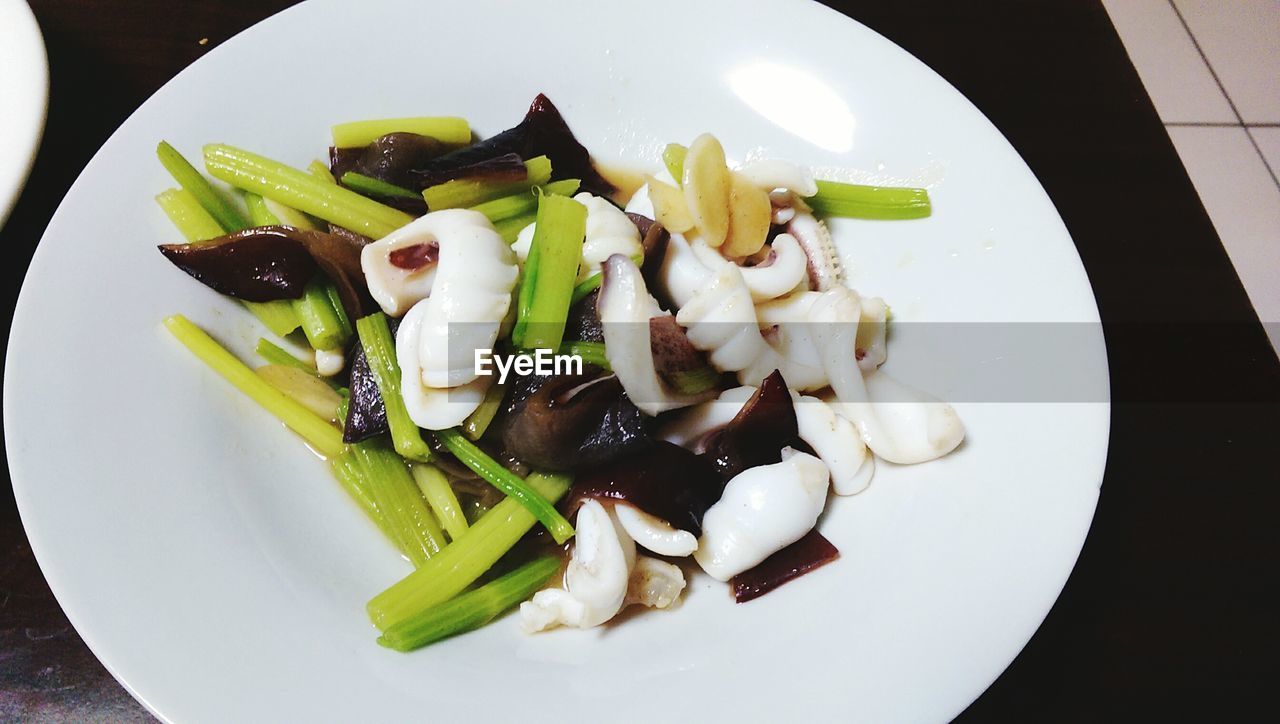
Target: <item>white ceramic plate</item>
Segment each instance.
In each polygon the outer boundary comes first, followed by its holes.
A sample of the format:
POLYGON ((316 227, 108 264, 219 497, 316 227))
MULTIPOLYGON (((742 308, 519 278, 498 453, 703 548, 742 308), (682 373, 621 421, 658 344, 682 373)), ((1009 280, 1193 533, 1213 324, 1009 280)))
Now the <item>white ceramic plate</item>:
MULTIPOLYGON (((408 656, 380 649, 362 610, 368 598, 409 571, 300 442, 190 356, 159 325, 164 314, 184 312, 247 358, 259 332, 245 312, 172 268, 152 246, 178 237, 151 198, 171 183, 152 155, 164 138, 194 158, 204 142, 229 141, 300 165, 323 154, 330 123, 367 117, 457 113, 486 135, 516 123, 537 91, 546 91, 598 158, 656 165, 661 144, 713 130, 737 160, 752 152, 932 184, 936 215, 913 223, 842 222, 835 228, 860 291, 885 296, 900 321, 1097 322, 1096 306, 1075 249, 1051 203, 1021 159, 984 117, 940 77, 872 31, 814 3, 784 0, 743 9, 731 0, 649 2, 540 3, 313 0, 254 26, 185 70, 138 110, 96 155, 66 197, 38 249, 14 320, 4 392, 5 429, 17 499, 35 552, 68 617, 104 664, 153 712, 173 721, 298 720, 582 721, 684 719, 928 721, 956 715, 1002 671, 1037 628, 1068 576, 1089 526, 1104 466, 1109 412, 1107 404, 956 404, 970 431, 963 449, 936 464, 882 469, 869 492, 832 503, 822 527, 844 554, 838 562, 755 602, 735 606, 723 585, 697 576, 680 610, 633 616, 616 627, 525 637, 512 618, 408 656)), ((1100 333, 1075 362, 1105 367, 1100 333)), ((890 359, 909 360, 910 349, 890 347, 890 359)))
POLYGON ((30 170, 45 122, 48 93, 48 70, 44 45, 39 27, 25 0, 0 0, 0 96, 3 100, 0 104, 0 228, 2 226, 17 199, 30 170))

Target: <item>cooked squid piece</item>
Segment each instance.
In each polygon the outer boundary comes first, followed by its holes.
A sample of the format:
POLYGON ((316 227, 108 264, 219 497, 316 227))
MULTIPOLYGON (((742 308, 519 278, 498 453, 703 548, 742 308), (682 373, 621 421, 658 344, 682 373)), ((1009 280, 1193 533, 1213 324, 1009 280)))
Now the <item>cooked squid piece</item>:
POLYGON ((492 378, 477 375, 474 363, 475 350, 492 348, 509 309, 518 271, 514 255, 483 214, 468 210, 452 209, 429 213, 363 249, 360 260, 370 290, 386 313, 405 316, 396 337, 396 351, 402 377, 402 394, 411 418, 419 427, 442 430, 459 424, 480 404, 492 378))
POLYGON ((724 581, 755 566, 777 551, 798 540, 812 529, 825 505, 829 475, 825 465, 816 457, 788 448, 782 452, 783 462, 746 469, 729 481, 720 500, 708 510, 703 520, 703 531, 695 558, 704 570, 715 579, 724 581))
POLYGON ((650 319, 665 315, 649 293, 640 270, 631 259, 616 253, 607 260, 602 270, 603 280, 597 303, 597 308, 603 331, 607 359, 631 400, 641 410, 652 417, 669 410, 696 404, 708 397, 703 394, 689 394, 670 389, 658 374, 653 360, 650 324, 650 319))
MULTIPOLYGON (((604 262, 615 253, 631 258, 638 257, 644 253, 639 229, 630 217, 606 199, 586 192, 575 195, 574 200, 584 205, 587 209, 585 236, 582 252, 582 262, 579 268, 578 282, 599 272, 604 262)), ((530 224, 521 230, 511 247, 522 263, 527 260, 536 225, 530 224)))
POLYGON ((950 453, 964 438, 964 427, 952 407, 924 393, 901 384, 879 371, 864 376, 856 357, 858 320, 861 316, 861 301, 856 293, 843 286, 824 292, 809 312, 819 350, 837 400, 835 405, 838 412, 856 425, 865 443, 878 456, 893 463, 908 464, 929 461, 950 453))
POLYGON ((542 590, 520 606, 521 625, 527 633, 562 626, 590 628, 610 620, 627 604, 632 602, 658 608, 668 607, 677 599, 685 584, 682 571, 674 565, 637 555, 635 543, 613 514, 598 501, 586 500, 577 511, 576 535, 569 563, 564 576, 564 588, 542 590))

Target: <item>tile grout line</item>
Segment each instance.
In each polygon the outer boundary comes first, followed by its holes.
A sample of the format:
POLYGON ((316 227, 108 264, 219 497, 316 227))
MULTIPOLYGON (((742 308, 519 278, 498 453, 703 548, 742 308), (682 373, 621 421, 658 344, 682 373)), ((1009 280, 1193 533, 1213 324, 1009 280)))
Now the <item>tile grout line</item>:
POLYGON ((1223 128, 1280 128, 1280 123, 1248 123, 1244 124, 1232 122, 1206 122, 1184 121, 1164 121, 1163 125, 1167 127, 1200 127, 1223 128))
MULTIPOLYGON (((1246 127, 1243 118, 1227 90, 1212 65, 1200 44, 1183 15, 1173 0, 1168 0, 1168 4, 1174 12, 1201 58, 1214 81, 1217 85, 1227 102, 1240 127, 1246 127)), ((1280 189, 1280 178, 1268 162, 1259 145, 1248 128, 1244 128, 1246 136, 1279 191, 1280 189)))

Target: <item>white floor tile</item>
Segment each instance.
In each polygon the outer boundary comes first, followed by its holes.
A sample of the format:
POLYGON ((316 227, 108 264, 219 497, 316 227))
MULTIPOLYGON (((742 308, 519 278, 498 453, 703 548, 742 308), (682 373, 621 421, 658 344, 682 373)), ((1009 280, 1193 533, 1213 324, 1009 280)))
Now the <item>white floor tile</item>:
POLYGON ((1168 0, 1103 0, 1104 5, 1163 122, 1237 122, 1236 117, 1168 0))
POLYGON ((1256 127, 1248 129, 1260 148, 1273 174, 1280 177, 1280 127, 1256 127))
POLYGON ((1280 0, 1174 0, 1213 69, 1246 123, 1280 123, 1280 0))
POLYGON ((1168 131, 1261 320, 1269 325, 1272 342, 1280 354, 1280 249, 1280 191, 1243 128, 1172 127, 1168 131))

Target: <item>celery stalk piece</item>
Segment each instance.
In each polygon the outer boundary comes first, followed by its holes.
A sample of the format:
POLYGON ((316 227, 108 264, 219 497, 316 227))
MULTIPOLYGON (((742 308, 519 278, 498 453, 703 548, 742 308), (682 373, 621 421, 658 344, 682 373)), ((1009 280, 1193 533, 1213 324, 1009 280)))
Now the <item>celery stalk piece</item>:
POLYGON ((246 229, 251 225, 238 210, 216 189, 180 154, 167 142, 161 141, 157 147, 157 156, 164 167, 183 189, 190 193, 197 201, 219 224, 226 233, 246 229))
POLYGON ((262 156, 222 144, 211 144, 204 147, 205 166, 211 175, 232 185, 375 239, 380 238, 413 220, 410 215, 349 190, 326 182, 311 175, 262 156))
POLYGON ((574 529, 556 509, 551 501, 541 495, 525 481, 494 460, 454 428, 434 432, 452 455, 482 478, 511 498, 515 499, 540 521, 552 535, 557 544, 562 544, 574 535, 574 529))
POLYGON ((327 287, 332 286, 332 282, 322 275, 317 275, 306 286, 302 297, 293 301, 293 308, 299 319, 304 332, 312 347, 319 350, 331 350, 343 347, 349 339, 348 324, 344 327, 345 316, 340 317, 339 312, 335 309, 327 287))
POLYGON ((536 253, 536 266, 522 280, 521 297, 525 295, 525 285, 533 285, 528 306, 519 308, 521 312, 527 311, 521 337, 514 341, 522 348, 555 350, 560 346, 582 255, 587 213, 586 207, 571 198, 547 194, 538 198, 538 210, 530 257, 536 253))
POLYGON ((224 231, 220 224, 204 209, 190 192, 183 189, 169 189, 155 197, 157 202, 172 222, 189 242, 196 242, 211 239, 222 235, 224 231))
POLYGON ((382 441, 375 439, 358 443, 351 446, 366 488, 406 555, 415 566, 420 566, 443 548, 444 536, 410 474, 405 461, 382 441))
POLYGON ((720 383, 720 373, 710 366, 705 366, 693 370, 672 372, 670 376, 673 386, 683 394, 698 394, 711 389, 720 383))
POLYGON ((681 144, 671 143, 664 148, 663 157, 664 164, 670 175, 675 181, 677 186, 682 186, 684 160, 689 149, 681 144))
POLYGON ((366 146, 382 136, 392 133, 405 132, 431 137, 443 143, 461 145, 471 143, 471 130, 467 121, 458 117, 409 117, 405 118, 377 119, 343 123, 333 126, 332 131, 334 146, 341 148, 348 148, 366 146))
POLYGON ((536 210, 531 212, 510 218, 494 222, 493 223, 494 228, 505 241, 510 244, 515 242, 520 232, 527 226, 535 222, 536 218, 536 210))
POLYGON ((410 469, 419 490, 439 519, 442 525, 452 540, 457 540, 469 527, 459 502, 444 473, 432 464, 413 464, 410 469))
MULTIPOLYGON (((369 601, 367 608, 371 621, 383 631, 425 609, 453 598, 491 567, 517 543, 532 527, 537 519, 516 500, 508 498, 500 502, 477 519, 466 532, 419 568, 369 601)), ((550 500, 557 500, 568 491, 572 481, 568 476, 533 473, 526 480, 536 493, 550 500)))
POLYGON ((531 244, 524 264, 519 271, 516 299, 517 310, 516 319, 510 337, 512 344, 519 348, 523 348, 523 340, 527 330, 530 311, 535 290, 533 280, 536 279, 539 262, 539 249, 537 245, 531 244))
POLYGON ((482 586, 443 603, 423 610, 388 628, 377 640, 380 645, 402 652, 410 651, 449 637, 477 629, 524 600, 541 588, 560 567, 560 561, 555 556, 541 556, 482 586))
POLYGON ((572 196, 577 192, 581 184, 580 179, 564 179, 548 183, 540 187, 546 195, 561 196, 572 196))
MULTIPOLYGON (((170 189, 157 196, 156 200, 170 219, 189 242, 194 243, 214 238, 223 234, 224 230, 190 193, 181 189, 170 189)), ((300 324, 288 299, 268 302, 242 302, 273 334, 282 337, 297 329, 300 324)))
POLYGON ((924 218, 931 215, 931 204, 927 190, 920 188, 881 187, 817 180, 818 193, 804 200, 817 213, 823 215, 876 220, 904 220, 924 218))
POLYGON ((253 226, 267 226, 280 225, 283 221, 267 207, 266 200, 261 196, 254 193, 247 193, 244 195, 247 208, 249 212, 250 220, 253 226))
POLYGON ((544 155, 524 161, 527 175, 524 180, 512 182, 497 182, 473 179, 456 179, 427 188, 421 193, 430 211, 451 208, 466 208, 507 195, 515 194, 546 183, 550 180, 552 169, 550 159, 544 155))
POLYGON ((329 168, 322 162, 318 160, 312 160, 307 166, 306 171, 318 180, 331 184, 336 184, 337 182, 329 168))
POLYGON ((166 318, 163 325, 194 354, 249 397, 280 419, 284 424, 305 439, 319 453, 330 459, 343 451, 342 433, 329 423, 274 388, 184 316, 177 314, 166 318))
POLYGON ((484 397, 477 409, 464 420, 462 427, 463 434, 470 440, 475 441, 482 437, 497 414, 504 396, 504 386, 493 383, 487 390, 484 397))
POLYGON ((298 329, 301 323, 294 311, 291 300, 276 300, 267 302, 242 302, 275 336, 283 337, 298 329))
POLYGON ((337 319, 342 332, 343 341, 344 346, 353 337, 355 333, 354 327, 345 311, 337 286, 330 279, 325 286, 325 291, 328 298, 330 308, 333 314, 337 319))
MULTIPOLYGON (((538 196, 528 191, 522 191, 484 202, 472 207, 472 210, 482 213, 495 225, 509 219, 531 215, 536 212, 538 204, 538 196)), ((534 191, 541 191, 542 195, 565 196, 572 196, 580 186, 580 179, 564 179, 533 188, 534 191)))
POLYGON ((395 344, 385 315, 380 312, 360 319, 356 322, 356 328, 373 376, 384 402, 389 427, 396 451, 408 459, 423 462, 430 460, 430 449, 422 437, 419 429, 410 417, 401 394, 401 374, 396 355, 395 344))
POLYGON ((268 362, 272 364, 294 367, 315 376, 317 372, 314 362, 310 362, 298 358, 286 350, 265 338, 259 338, 256 347, 256 352, 268 362))
POLYGON ((336 479, 393 545, 400 549, 399 541, 370 494, 353 453, 349 450, 334 458, 332 462, 332 470, 336 479))
POLYGON ((253 226, 285 225, 304 230, 319 230, 317 224, 308 216, 296 210, 265 198, 257 194, 245 193, 244 196, 253 226))
POLYGON ((605 347, 603 343, 577 341, 571 341, 563 344, 560 349, 560 354, 576 356, 582 359, 583 363, 596 366, 608 371, 611 367, 605 355, 605 347))
POLYGON ((592 274, 575 286, 572 292, 570 306, 574 305, 599 288, 602 282, 602 275, 598 272, 592 274))
POLYGON ((341 177, 341 184, 346 187, 365 195, 418 199, 419 195, 411 190, 365 175, 352 171, 348 171, 341 177))
POLYGON ((527 191, 521 191, 514 194, 487 201, 473 206, 472 210, 482 213, 492 222, 496 223, 512 218, 526 216, 535 211, 537 207, 537 198, 527 191))

